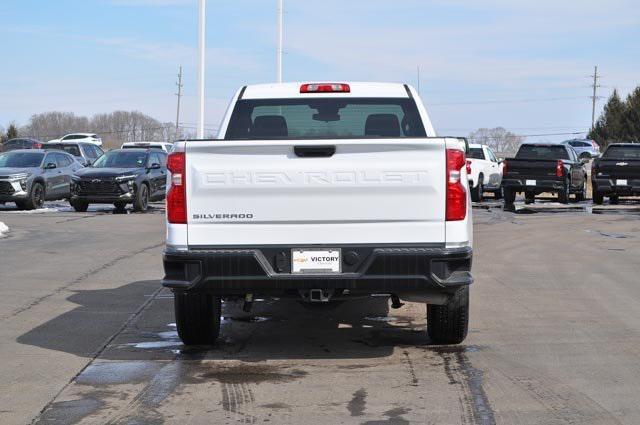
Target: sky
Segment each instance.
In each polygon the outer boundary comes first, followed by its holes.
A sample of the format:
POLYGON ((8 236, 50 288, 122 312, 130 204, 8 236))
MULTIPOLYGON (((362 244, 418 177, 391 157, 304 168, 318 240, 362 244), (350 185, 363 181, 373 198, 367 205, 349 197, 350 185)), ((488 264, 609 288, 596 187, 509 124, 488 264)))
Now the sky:
MULTIPOLYGON (((598 112, 615 87, 625 94, 640 84, 640 10, 636 0, 482 0, 285 0, 285 35, 284 76, 285 81, 388 81, 409 83, 419 87, 437 131, 442 135, 467 135, 476 128, 501 126, 534 140, 553 140, 573 137, 556 133, 585 132, 591 125, 591 83, 595 64, 602 75, 598 112)), ((4 61, 0 71, 0 126, 13 121, 25 125, 32 114, 54 110, 86 115, 119 110, 137 110, 163 121, 175 121, 178 66, 184 66, 184 93, 181 124, 195 128, 196 103, 197 0, 1 0, 0 49, 4 61)), ((234 91, 245 84, 272 82, 276 79, 276 0, 207 0, 206 132, 214 133, 234 91)))

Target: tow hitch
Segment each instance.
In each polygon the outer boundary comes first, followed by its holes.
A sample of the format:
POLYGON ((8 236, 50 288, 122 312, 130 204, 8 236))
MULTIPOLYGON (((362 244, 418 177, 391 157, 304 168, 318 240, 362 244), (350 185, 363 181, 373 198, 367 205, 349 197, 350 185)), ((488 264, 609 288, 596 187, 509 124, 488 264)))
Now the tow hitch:
POLYGON ((312 289, 310 290, 299 290, 300 295, 305 302, 324 303, 329 302, 334 294, 334 289, 312 289))

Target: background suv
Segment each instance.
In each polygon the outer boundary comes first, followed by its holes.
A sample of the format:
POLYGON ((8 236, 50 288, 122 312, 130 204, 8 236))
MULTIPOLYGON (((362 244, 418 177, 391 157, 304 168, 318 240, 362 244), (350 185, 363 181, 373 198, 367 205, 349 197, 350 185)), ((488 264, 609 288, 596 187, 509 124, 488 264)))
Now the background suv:
POLYGON ((50 143, 55 142, 65 142, 70 141, 81 142, 85 142, 93 144, 97 146, 102 146, 103 143, 101 138, 97 134, 91 133, 71 133, 73 134, 68 134, 59 139, 51 140, 50 143))
POLYGON ((40 149, 43 144, 39 141, 34 139, 24 138, 15 138, 11 139, 0 145, 0 152, 6 152, 14 150, 23 149, 40 149))
POLYGON ((587 139, 581 140, 575 139, 577 140, 568 140, 561 143, 572 147, 577 154, 580 159, 587 158, 595 158, 600 156, 600 150, 599 146, 595 141, 587 139))
POLYGON ((0 202, 15 202, 18 208, 29 210, 41 208, 45 200, 69 199, 70 195, 70 184, 73 173, 83 167, 72 156, 64 152, 57 151, 31 150, 17 150, 0 154, 0 202))
POLYGON ((125 150, 113 150, 106 153, 97 160, 92 166, 79 170, 73 177, 71 204, 76 211, 86 211, 90 203, 113 203, 118 210, 123 210, 127 204, 132 203, 135 211, 143 212, 147 210, 149 201, 163 200, 165 196, 167 174, 166 169, 167 156, 162 150, 129 149, 125 150))
POLYGON ((72 142, 67 141, 55 143, 50 142, 43 145, 42 148, 46 150, 58 150, 66 152, 74 156, 78 162, 79 162, 84 166, 89 166, 99 158, 104 152, 101 148, 93 144, 85 142, 72 142))

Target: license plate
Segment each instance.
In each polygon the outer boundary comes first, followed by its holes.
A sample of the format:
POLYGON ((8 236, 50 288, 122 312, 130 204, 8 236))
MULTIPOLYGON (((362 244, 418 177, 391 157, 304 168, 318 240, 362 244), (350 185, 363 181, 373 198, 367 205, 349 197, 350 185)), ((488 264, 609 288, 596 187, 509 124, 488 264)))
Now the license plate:
POLYGON ((526 186, 535 186, 536 184, 536 180, 526 180, 526 186))
POLYGON ((625 179, 620 179, 616 180, 616 185, 619 186, 626 186, 627 184, 627 180, 625 179))
POLYGON ((294 249, 292 252, 292 273, 298 273, 302 274, 307 273, 313 274, 330 273, 341 273, 341 253, 340 249, 294 249))

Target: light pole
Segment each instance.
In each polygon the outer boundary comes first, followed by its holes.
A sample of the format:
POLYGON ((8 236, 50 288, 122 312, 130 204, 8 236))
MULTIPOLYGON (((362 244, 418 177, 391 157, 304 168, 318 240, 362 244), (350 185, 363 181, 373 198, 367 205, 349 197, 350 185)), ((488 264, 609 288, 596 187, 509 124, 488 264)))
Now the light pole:
POLYGON ((282 82, 282 67, 283 45, 283 13, 284 15, 283 6, 283 0, 277 0, 278 2, 277 18, 278 22, 277 60, 277 82, 280 83, 282 82))
POLYGON ((200 139, 204 138, 204 120, 205 98, 205 43, 206 5, 206 0, 199 0, 199 14, 198 29, 199 33, 198 46, 198 73, 198 103, 197 126, 197 138, 200 139))

